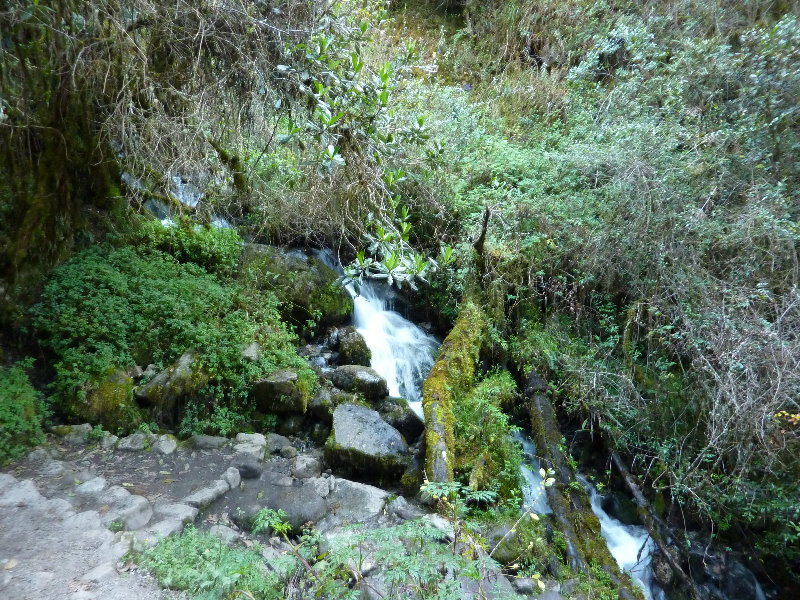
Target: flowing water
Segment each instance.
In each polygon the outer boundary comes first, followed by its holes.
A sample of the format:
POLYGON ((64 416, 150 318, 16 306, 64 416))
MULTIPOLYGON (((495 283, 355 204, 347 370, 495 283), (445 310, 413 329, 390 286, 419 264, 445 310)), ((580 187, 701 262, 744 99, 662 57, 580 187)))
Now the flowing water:
POLYGON ((526 464, 521 465, 521 472, 524 480, 523 489, 523 509, 537 514, 551 514, 552 510, 548 503, 542 478, 539 472, 540 464, 534 442, 520 432, 516 432, 513 437, 522 444, 526 464))
POLYGON ((622 570, 630 573, 632 578, 641 587, 647 600, 658 600, 663 597, 663 592, 657 589, 654 595, 652 584, 652 572, 650 564, 654 543, 644 528, 636 525, 626 525, 609 515, 602 507, 602 499, 596 489, 580 474, 578 478, 583 484, 589 493, 592 510, 599 519, 601 526, 601 532, 608 546, 609 550, 622 570))
MULTIPOLYGON (((377 283, 363 282, 357 291, 352 283, 346 287, 354 302, 353 322, 356 329, 364 338, 372 354, 371 367, 387 381, 390 396, 404 397, 412 409, 422 418, 422 384, 433 367, 435 354, 441 344, 435 337, 429 334, 394 310, 392 291, 388 286, 377 283)), ((316 251, 316 257, 341 274, 341 269, 330 251, 316 251)))

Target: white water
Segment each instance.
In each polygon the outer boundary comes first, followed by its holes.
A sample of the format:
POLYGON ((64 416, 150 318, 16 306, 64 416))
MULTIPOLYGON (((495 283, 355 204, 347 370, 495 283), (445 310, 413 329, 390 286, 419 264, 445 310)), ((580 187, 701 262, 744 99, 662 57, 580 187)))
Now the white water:
POLYGON ((422 383, 429 373, 434 363, 434 354, 440 345, 439 341, 390 308, 385 286, 381 287, 368 283, 363 283, 358 295, 352 285, 346 286, 354 301, 353 321, 357 330, 364 338, 372 354, 371 367, 379 374, 387 380, 390 395, 403 397, 417 414, 422 418, 422 383))
MULTIPOLYGON (((594 486, 589 483, 584 477, 579 475, 578 479, 583 483, 590 495, 591 508, 601 523, 601 532, 607 543, 609 550, 623 571, 629 572, 634 580, 640 587, 648 600, 653 600, 654 596, 651 590, 652 580, 652 573, 650 565, 651 555, 654 545, 647 532, 643 527, 632 525, 625 525, 605 512, 602 507, 602 500, 594 486)), ((663 597, 663 593, 658 593, 656 598, 663 597)))
POLYGON ((524 479, 523 492, 523 505, 522 509, 537 514, 551 514, 552 510, 547 500, 545 489, 543 486, 543 479, 539 473, 540 463, 536 455, 537 451, 534 442, 525 436, 520 432, 514 433, 514 439, 521 443, 525 456, 526 463, 520 467, 522 475, 524 479))

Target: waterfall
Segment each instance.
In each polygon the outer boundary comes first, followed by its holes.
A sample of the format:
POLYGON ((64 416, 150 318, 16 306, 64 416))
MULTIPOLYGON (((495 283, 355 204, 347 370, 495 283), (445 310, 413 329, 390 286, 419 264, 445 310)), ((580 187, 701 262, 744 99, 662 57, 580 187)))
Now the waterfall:
POLYGON ((417 414, 422 417, 422 384, 434 365, 434 355, 440 344, 436 338, 427 333, 395 311, 391 310, 387 286, 381 286, 370 283, 365 283, 360 286, 360 293, 357 295, 352 285, 346 286, 354 301, 353 321, 357 330, 364 338, 372 354, 371 367, 387 380, 390 395, 403 397, 417 414))
POLYGON ((622 570, 630 573, 633 580, 640 586, 647 600, 658 600, 663 597, 663 591, 653 586, 650 562, 654 544, 647 531, 642 527, 634 525, 626 525, 609 515, 602 507, 602 499, 594 486, 589 483, 584 476, 578 474, 578 478, 583 484, 589 493, 592 510, 599 520, 601 525, 601 532, 608 546, 609 550, 622 570))
POLYGON ((523 496, 523 510, 532 512, 536 514, 551 514, 552 510, 547 500, 546 492, 543 486, 543 479, 539 472, 540 464, 536 454, 536 447, 534 442, 520 432, 515 432, 514 437, 522 446, 526 462, 520 468, 524 483, 522 488, 523 496))
MULTIPOLYGON (((410 407, 422 418, 422 384, 432 369, 434 362, 434 356, 440 345, 438 340, 393 310, 392 291, 388 286, 364 281, 357 292, 353 284, 345 286, 354 303, 353 322, 356 329, 364 338, 372 354, 371 367, 387 381, 390 396, 405 397, 410 407)), ((338 272, 343 272, 330 251, 314 251, 317 258, 338 272)))

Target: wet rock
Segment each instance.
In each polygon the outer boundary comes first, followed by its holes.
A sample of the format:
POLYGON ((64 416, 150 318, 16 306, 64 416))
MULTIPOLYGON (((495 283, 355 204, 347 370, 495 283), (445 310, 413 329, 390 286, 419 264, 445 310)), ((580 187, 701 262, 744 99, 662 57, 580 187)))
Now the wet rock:
POLYGON ((286 415, 278 419, 277 428, 278 432, 282 435, 297 435, 302 431, 305 420, 303 416, 299 414, 293 414, 291 415, 286 415))
POLYGON ((757 591, 758 583, 753 573, 740 562, 735 560, 728 562, 725 575, 722 580, 722 590, 727 598, 727 600, 747 600, 753 598, 757 598, 757 591))
POLYGON ((281 435, 271 433, 267 435, 266 442, 266 448, 267 454, 271 455, 280 454, 286 447, 292 447, 291 442, 285 437, 281 435))
POLYGON ((193 435, 188 441, 191 446, 197 449, 204 450, 212 450, 220 448, 228 443, 228 439, 224 437, 204 435, 193 435))
POLYGON ((251 395, 255 400, 259 410, 265 413, 280 414, 305 413, 308 401, 308 393, 300 381, 296 371, 289 369, 283 369, 273 373, 266 378, 255 383, 251 390, 251 395))
POLYGON ((424 430, 424 422, 409 406, 407 401, 403 398, 389 397, 374 407, 384 420, 395 428, 403 435, 407 442, 411 443, 418 439, 424 430))
POLYGON ((324 444, 330 434, 331 430, 330 424, 318 421, 311 426, 309 433, 310 438, 315 442, 320 445, 324 444))
POLYGON ((603 497, 602 504, 602 508, 613 517, 626 525, 642 525, 635 503, 630 498, 619 492, 611 491, 603 497))
POLYGON ((158 374, 148 382, 135 391, 136 398, 142 403, 150 407, 153 417, 157 422, 169 426, 175 425, 177 417, 177 401, 186 396, 193 394, 208 383, 209 377, 200 367, 193 353, 187 351, 171 366, 158 374))
POLYGON ((320 459, 316 457, 307 455, 298 455, 295 460, 294 467, 292 471, 293 476, 297 478, 305 478, 318 477, 321 475, 322 467, 322 463, 320 459))
POLYGON ((315 417, 326 423, 330 424, 332 421, 332 416, 334 407, 332 403, 331 390, 322 386, 317 392, 310 402, 308 408, 309 412, 315 417))
POLYGON ((345 365, 336 368, 331 375, 331 379, 335 386, 345 391, 361 393, 369 401, 380 400, 388 395, 388 383, 377 372, 368 367, 356 365, 345 365))
POLYGON ((339 345, 338 348, 340 356, 339 359, 342 364, 351 365, 359 365, 369 367, 371 364, 371 352, 363 336, 351 325, 340 330, 338 338, 339 345))
POLYGON ((348 474, 354 474, 372 480, 384 478, 399 478, 408 466, 410 459, 407 445, 398 431, 382 420, 377 412, 362 406, 344 403, 335 409, 332 432, 325 446, 325 459, 328 464, 348 474))
POLYGON ((256 458, 248 454, 246 455, 239 455, 234 458, 230 465, 238 470, 242 479, 251 479, 258 478, 263 471, 263 466, 256 458))

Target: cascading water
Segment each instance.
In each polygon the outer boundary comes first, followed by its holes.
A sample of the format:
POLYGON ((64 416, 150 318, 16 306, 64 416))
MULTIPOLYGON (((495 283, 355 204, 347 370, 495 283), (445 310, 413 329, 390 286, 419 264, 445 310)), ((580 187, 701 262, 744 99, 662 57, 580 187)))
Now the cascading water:
POLYGON ((663 591, 653 585, 651 565, 651 554, 653 550, 654 544, 647 531, 642 527, 634 525, 626 525, 609 515, 602 507, 602 499, 596 489, 580 474, 578 478, 586 488, 590 496, 591 508, 601 523, 601 532, 608 546, 609 550, 622 570, 630 573, 632 578, 640 587, 648 600, 661 600, 664 596, 663 591))
POLYGON ((520 432, 514 433, 514 439, 521 443, 527 464, 521 465, 521 472, 524 481, 523 490, 523 509, 538 514, 551 514, 552 510, 548 502, 543 483, 543 479, 539 471, 540 467, 540 463, 536 455, 536 447, 533 441, 526 437, 520 432))
MULTIPOLYGON (((441 342, 393 310, 389 286, 368 282, 360 284, 358 291, 353 284, 345 286, 354 303, 353 321, 357 330, 364 338, 372 354, 371 366, 376 372, 387 380, 390 395, 403 397, 417 414, 422 418, 422 383, 433 367, 435 353, 441 342)), ((318 251, 314 255, 337 272, 342 272, 330 251, 318 251)))
POLYGON ((408 401, 409 405, 418 415, 422 416, 422 383, 429 373, 434 363, 434 354, 440 345, 439 341, 399 314, 391 309, 386 287, 380 287, 370 283, 363 283, 357 295, 352 285, 346 286, 354 301, 353 321, 357 330, 364 338, 372 354, 371 367, 387 380, 390 395, 403 397, 408 401))

